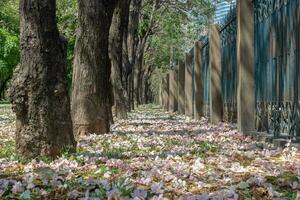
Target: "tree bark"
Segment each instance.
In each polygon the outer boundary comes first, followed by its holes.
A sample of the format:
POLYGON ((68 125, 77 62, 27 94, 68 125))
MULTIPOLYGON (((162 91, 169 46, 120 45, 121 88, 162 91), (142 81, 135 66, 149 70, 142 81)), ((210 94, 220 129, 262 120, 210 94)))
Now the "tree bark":
POLYGON ((9 77, 5 78, 6 79, 0 81, 0 100, 6 99, 5 98, 5 92, 7 88, 7 84, 11 78, 12 77, 9 77))
POLYGON ((136 51, 138 43, 138 37, 139 21, 142 5, 142 0, 132 0, 130 8, 130 12, 128 26, 128 46, 129 60, 132 66, 134 64, 136 53, 136 51))
POLYGON ((79 25, 76 42, 75 49, 72 96, 72 114, 74 125, 74 133, 77 135, 83 135, 91 133, 101 134, 109 132, 112 121, 112 114, 111 110, 112 104, 112 87, 110 81, 111 69, 111 65, 108 53, 109 41, 109 31, 115 6, 118 0, 78 0, 79 12, 79 25))
POLYGON ((129 17, 128 32, 128 48, 129 60, 132 67, 131 84, 131 94, 132 108, 133 106, 133 109, 135 104, 139 105, 138 92, 137 88, 138 86, 138 82, 139 82, 137 78, 139 76, 138 69, 140 65, 136 63, 139 62, 137 56, 139 40, 139 36, 138 32, 140 15, 141 10, 142 6, 142 0, 132 0, 131 4, 131 8, 129 17))
MULTIPOLYGON (((129 77, 132 72, 132 66, 129 60, 128 43, 128 32, 129 18, 130 10, 131 0, 123 0, 126 2, 126 6, 124 6, 122 14, 122 18, 124 21, 123 33, 122 54, 123 71, 122 75, 125 82, 125 86, 127 91, 128 97, 129 99, 129 77)), ((128 108, 130 112, 130 105, 128 105, 128 108)), ((129 101, 128 103, 130 104, 129 101)))
POLYGON ((124 13, 126 8, 128 5, 126 0, 121 0, 123 1, 119 1, 115 9, 110 30, 110 45, 109 43, 110 48, 109 53, 111 61, 112 67, 112 71, 111 75, 113 87, 114 99, 114 105, 116 117, 120 119, 127 119, 128 103, 128 96, 126 88, 126 79, 123 75, 126 68, 123 71, 123 38, 124 30, 127 25, 125 19, 124 13))
POLYGON ((135 103, 137 106, 141 104, 141 100, 142 88, 141 81, 142 74, 143 58, 143 52, 144 51, 140 52, 142 50, 138 49, 137 52, 136 59, 135 57, 134 70, 134 99, 135 103))
POLYGON ((70 103, 67 90, 66 53, 66 40, 60 36, 56 24, 56 0, 20 0, 20 13, 21 17, 20 21, 21 29, 20 41, 21 51, 21 61, 14 73, 9 91, 9 95, 13 109, 16 114, 16 148, 18 153, 27 158, 35 157, 40 155, 54 157, 61 154, 65 147, 75 149, 75 140, 72 131, 72 124, 70 112, 70 103))

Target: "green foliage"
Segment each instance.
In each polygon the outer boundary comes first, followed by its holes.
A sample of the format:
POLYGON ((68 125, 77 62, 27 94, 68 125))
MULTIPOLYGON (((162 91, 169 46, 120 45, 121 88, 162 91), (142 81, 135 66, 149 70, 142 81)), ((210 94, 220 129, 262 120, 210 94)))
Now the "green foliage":
MULTIPOLYGON (((0 3, 0 90, 5 80, 11 78, 15 66, 19 63, 20 59, 19 36, 19 10, 18 12, 19 4, 19 0, 1 0, 0 3)), ((77 1, 71 0, 61 0, 57 2, 57 17, 58 27, 60 31, 66 38, 68 42, 68 52, 67 56, 68 68, 68 82, 71 83, 72 73, 72 65, 74 57, 74 49, 76 37, 75 32, 78 23, 77 6, 77 1)))
POLYGON ((12 34, 17 35, 19 34, 19 16, 18 12, 19 2, 18 0, 1 0, 0 3, 0 28, 6 29, 6 30, 12 34))
POLYGON ((68 42, 67 51, 67 58, 68 80, 69 86, 71 85, 72 75, 72 68, 74 57, 74 50, 76 38, 76 29, 78 25, 78 8, 77 1, 71 0, 59 0, 61 1, 57 1, 57 17, 59 32, 65 36, 68 42))
MULTIPOLYGON (((176 1, 170 4, 166 3, 155 11, 155 24, 153 29, 154 31, 147 42, 148 49, 145 53, 145 65, 152 66, 155 68, 151 78, 151 90, 156 97, 158 96, 161 79, 167 71, 174 67, 179 60, 184 60, 185 53, 193 46, 195 40, 199 40, 200 33, 204 31, 214 11, 213 7, 210 1, 206 0, 196 0, 192 1, 176 1)), ((143 11, 144 12, 143 16, 150 16, 149 12, 151 12, 152 4, 146 5, 143 11)), ((142 20, 140 29, 145 29, 148 18, 143 17, 142 20)))
POLYGON ((6 77, 10 77, 12 73, 14 68, 19 62, 19 57, 20 59, 19 52, 19 39, 17 35, 13 34, 7 30, 3 28, 0 27, 0 68, 1 78, 5 79, 6 77))
POLYGON ((0 93, 2 93, 6 86, 8 81, 11 77, 15 67, 19 62, 20 58, 19 45, 19 27, 18 4, 18 0, 2 0, 0 3, 0 61, 0 89, 1 89, 0 93))

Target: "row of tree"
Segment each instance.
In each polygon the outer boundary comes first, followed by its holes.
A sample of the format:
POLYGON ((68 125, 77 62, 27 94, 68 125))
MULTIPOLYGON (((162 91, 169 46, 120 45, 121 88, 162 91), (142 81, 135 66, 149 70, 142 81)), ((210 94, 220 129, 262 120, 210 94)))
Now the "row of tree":
MULTIPOLYGON (((17 119, 16 126, 16 146, 19 153, 26 157, 34 157, 40 155, 57 156, 66 148, 75 149, 76 143, 74 135, 77 136, 92 133, 100 134, 109 132, 110 126, 113 121, 113 110, 117 118, 126 119, 128 111, 132 110, 135 106, 152 100, 156 81, 150 82, 157 76, 161 76, 161 66, 170 66, 166 59, 170 60, 169 50, 172 42, 177 42, 177 46, 172 48, 172 53, 177 47, 181 53, 186 41, 185 34, 192 42, 197 36, 199 29, 193 29, 197 32, 189 33, 180 31, 184 23, 190 20, 190 16, 197 16, 195 10, 203 9, 201 16, 209 16, 211 9, 209 2, 204 0, 192 1, 164 0, 77 0, 78 10, 69 16, 60 14, 55 0, 20 0, 20 61, 14 72, 9 91, 9 96, 17 119), (73 55, 69 54, 70 45, 59 31, 64 23, 56 24, 62 20, 69 25, 77 24, 75 33, 76 39, 73 55), (71 99, 70 101, 67 77, 72 70, 71 99), (161 50, 158 46, 168 46, 168 54, 164 52, 166 48, 161 50), (153 60, 153 56, 158 57, 164 54, 164 58, 153 60), (163 42, 159 41, 162 36, 168 39, 163 42)), ((175 53, 174 58, 182 56, 175 53)), ((63 6, 68 6, 68 0, 63 6)), ((200 24, 206 21, 202 19, 200 24)))

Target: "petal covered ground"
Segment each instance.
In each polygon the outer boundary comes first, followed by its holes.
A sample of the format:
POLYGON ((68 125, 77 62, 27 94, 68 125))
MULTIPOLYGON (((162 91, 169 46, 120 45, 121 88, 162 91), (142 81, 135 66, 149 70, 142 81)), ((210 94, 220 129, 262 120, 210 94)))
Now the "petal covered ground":
POLYGON ((255 141, 238 133, 234 125, 223 123, 216 125, 208 124, 206 119, 196 121, 179 115, 167 113, 152 105, 143 106, 130 114, 130 119, 125 121, 117 121, 109 134, 101 135, 91 135, 80 138, 77 153, 73 154, 66 151, 63 156, 53 161, 41 157, 29 162, 22 161, 14 153, 13 133, 14 129, 14 116, 7 105, 0 106, 0 199, 137 199, 185 199, 189 200, 230 199, 288 199, 293 200, 300 199, 300 154, 295 148, 288 146, 284 149, 276 148, 269 144, 255 141))

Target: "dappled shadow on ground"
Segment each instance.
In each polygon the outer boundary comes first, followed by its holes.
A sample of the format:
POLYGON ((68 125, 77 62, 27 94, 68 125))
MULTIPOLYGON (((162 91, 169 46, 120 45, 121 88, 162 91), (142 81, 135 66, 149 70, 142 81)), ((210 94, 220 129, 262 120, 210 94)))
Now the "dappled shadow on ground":
POLYGON ((103 199, 115 197, 143 199, 262 199, 296 199, 300 188, 300 155, 294 148, 279 149, 267 144, 254 141, 238 133, 234 125, 223 123, 216 125, 209 124, 206 119, 197 121, 162 111, 156 107, 145 106, 130 114, 130 120, 117 121, 112 127, 110 133, 102 135, 90 135, 79 138, 77 153, 71 154, 66 152, 64 156, 53 161, 34 161, 24 164, 13 157, 0 158, 0 196, 9 196, 20 197, 28 194, 34 199, 79 199, 85 196, 103 199))

